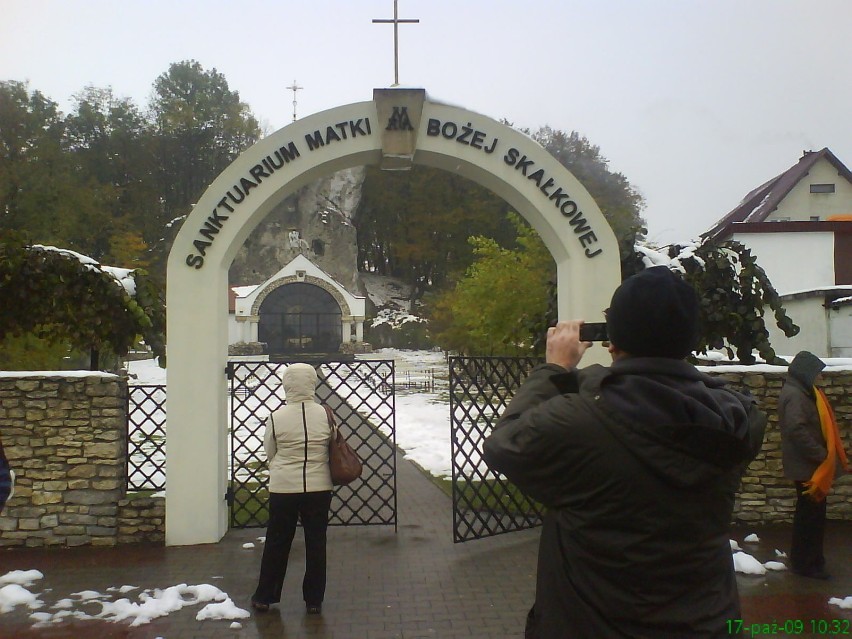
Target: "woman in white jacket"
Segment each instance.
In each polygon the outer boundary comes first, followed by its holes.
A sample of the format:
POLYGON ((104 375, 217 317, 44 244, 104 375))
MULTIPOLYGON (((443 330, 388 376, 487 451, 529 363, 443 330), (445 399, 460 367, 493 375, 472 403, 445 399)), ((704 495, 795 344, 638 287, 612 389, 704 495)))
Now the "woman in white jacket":
POLYGON ((332 489, 328 458, 330 427, 326 411, 316 400, 315 392, 318 377, 313 365, 297 363, 287 367, 281 376, 287 404, 270 414, 266 422, 264 444, 269 470, 269 520, 258 585, 251 602, 254 609, 266 612, 270 605, 280 602, 289 553, 299 518, 304 530, 306 553, 306 567, 303 583, 303 595, 308 614, 320 614, 326 585, 326 538, 332 489))

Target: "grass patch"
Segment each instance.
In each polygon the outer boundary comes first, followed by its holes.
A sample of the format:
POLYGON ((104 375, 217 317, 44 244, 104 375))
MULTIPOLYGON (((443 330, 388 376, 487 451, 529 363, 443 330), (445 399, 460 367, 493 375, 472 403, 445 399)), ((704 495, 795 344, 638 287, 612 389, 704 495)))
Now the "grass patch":
POLYGON ((234 501, 231 507, 231 525, 237 527, 266 526, 268 521, 268 489, 257 484, 242 484, 234 492, 234 501))

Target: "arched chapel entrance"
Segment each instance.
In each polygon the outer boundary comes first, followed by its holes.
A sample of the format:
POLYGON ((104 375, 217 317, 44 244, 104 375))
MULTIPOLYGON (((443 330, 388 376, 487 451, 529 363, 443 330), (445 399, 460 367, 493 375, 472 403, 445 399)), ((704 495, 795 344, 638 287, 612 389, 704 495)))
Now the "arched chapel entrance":
POLYGON ((342 342, 342 312, 340 306, 331 294, 319 286, 303 282, 294 282, 277 288, 262 301, 259 311, 259 341, 267 343, 270 355, 312 352, 337 352, 342 342))
MULTIPOLYGON (((387 170, 403 170, 419 163, 465 176, 500 196, 535 228, 553 256, 557 270, 557 302, 559 318, 601 321, 613 290, 621 280, 617 240, 593 199, 575 177, 531 138, 491 118, 457 107, 430 100, 423 89, 376 89, 372 100, 341 106, 296 121, 248 148, 212 183, 181 226, 169 255, 167 298, 168 371, 168 403, 166 544, 179 545, 217 542, 227 532, 227 419, 228 269, 240 247, 257 224, 286 196, 318 178, 346 168, 374 163, 387 170)), ((314 328, 303 329, 300 316, 295 340, 320 335, 320 311, 316 311, 314 328)), ((304 314, 279 311, 282 335, 286 334, 286 317, 304 314)), ((293 309, 285 292, 283 301, 269 308, 293 309)))

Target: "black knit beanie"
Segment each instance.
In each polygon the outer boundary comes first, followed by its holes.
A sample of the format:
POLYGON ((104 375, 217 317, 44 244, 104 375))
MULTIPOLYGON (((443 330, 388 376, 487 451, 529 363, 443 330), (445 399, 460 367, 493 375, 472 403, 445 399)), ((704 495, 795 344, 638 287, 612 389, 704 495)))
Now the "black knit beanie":
POLYGON ((632 356, 657 357, 684 359, 697 347, 700 335, 698 297, 693 288, 665 266, 657 266, 645 270, 625 280, 614 292, 609 309, 606 313, 608 336, 614 346, 632 356))
POLYGON ((810 389, 814 384, 816 378, 826 366, 824 362, 811 352, 805 351, 801 351, 793 359, 788 368, 788 373, 802 383, 806 388, 810 389))

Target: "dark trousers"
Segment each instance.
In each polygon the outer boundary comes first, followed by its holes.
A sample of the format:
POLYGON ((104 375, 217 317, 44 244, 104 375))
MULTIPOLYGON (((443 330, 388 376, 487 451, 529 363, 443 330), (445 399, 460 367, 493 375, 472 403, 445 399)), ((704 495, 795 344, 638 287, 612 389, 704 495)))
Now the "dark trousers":
POLYGON ((826 500, 819 502, 804 494, 805 486, 803 482, 795 482, 797 497, 796 508, 793 523, 791 551, 790 555, 791 567, 795 572, 804 573, 811 573, 823 571, 825 567, 825 559, 823 553, 826 516, 826 500))
POLYGON ((262 603, 271 604, 280 602, 292 542, 294 538, 298 520, 301 519, 305 540, 306 566, 302 589, 306 605, 318 605, 323 602, 326 584, 326 543, 331 491, 304 493, 269 493, 269 521, 258 584, 253 600, 262 603))

